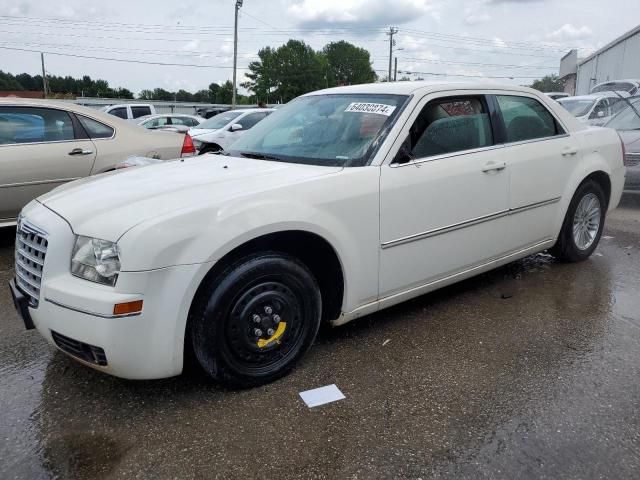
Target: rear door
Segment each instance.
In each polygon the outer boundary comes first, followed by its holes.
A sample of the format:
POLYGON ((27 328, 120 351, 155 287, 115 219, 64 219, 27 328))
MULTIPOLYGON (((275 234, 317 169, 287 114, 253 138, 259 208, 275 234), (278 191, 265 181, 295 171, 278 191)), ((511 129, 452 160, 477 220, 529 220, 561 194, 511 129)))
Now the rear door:
POLYGON ((0 106, 0 222, 14 220, 24 205, 33 199, 66 182, 89 175, 95 159, 95 147, 91 140, 87 138, 82 129, 72 115, 61 109, 18 106, 0 106))
POLYGON ((561 197, 571 176, 571 172, 579 165, 581 155, 578 142, 570 135, 551 111, 541 102, 533 96, 524 94, 497 95, 493 98, 500 113, 502 140, 505 146, 501 151, 510 174, 509 220, 506 239, 510 251, 517 251, 553 239, 557 234, 556 227, 561 197))

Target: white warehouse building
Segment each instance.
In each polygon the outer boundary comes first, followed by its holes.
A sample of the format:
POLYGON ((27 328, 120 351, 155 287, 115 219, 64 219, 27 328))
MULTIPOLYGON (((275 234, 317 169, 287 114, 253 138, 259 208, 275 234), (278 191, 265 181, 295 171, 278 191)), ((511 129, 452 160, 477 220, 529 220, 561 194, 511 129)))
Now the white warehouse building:
MULTIPOLYGON (((581 95, 588 94, 591 88, 600 83, 613 80, 634 79, 640 80, 640 25, 639 25, 587 57, 577 61, 575 95, 581 95)), ((563 72, 561 67, 561 77, 563 72)))

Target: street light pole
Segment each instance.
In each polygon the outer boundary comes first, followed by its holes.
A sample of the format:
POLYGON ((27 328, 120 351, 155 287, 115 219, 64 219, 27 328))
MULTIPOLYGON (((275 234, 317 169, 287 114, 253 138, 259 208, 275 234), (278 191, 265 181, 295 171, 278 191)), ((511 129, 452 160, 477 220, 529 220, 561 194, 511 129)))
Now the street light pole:
POLYGON ((243 0, 236 0, 235 7, 235 13, 234 36, 234 50, 233 73, 233 83, 232 104, 232 108, 235 109, 236 105, 236 99, 237 65, 237 55, 238 33, 238 20, 239 10, 243 4, 243 0))
POLYGON ((43 90, 44 98, 47 98, 48 94, 48 84, 46 76, 45 64, 44 59, 44 55, 41 51, 41 60, 42 70, 43 90))

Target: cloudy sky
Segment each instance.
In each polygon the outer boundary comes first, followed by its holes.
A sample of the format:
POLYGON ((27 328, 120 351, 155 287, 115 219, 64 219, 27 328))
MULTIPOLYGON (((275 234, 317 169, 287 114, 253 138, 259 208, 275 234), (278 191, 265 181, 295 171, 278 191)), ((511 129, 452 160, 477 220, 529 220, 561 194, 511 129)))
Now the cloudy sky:
MULTIPOLYGON (((388 38, 384 32, 392 25, 398 27, 396 54, 400 71, 427 79, 447 77, 453 80, 495 77, 507 82, 527 84, 535 77, 557 72, 560 56, 574 46, 584 56, 635 26, 640 18, 640 2, 636 0, 617 0, 611 10, 606 9, 607 2, 595 0, 244 0, 240 21, 239 48, 239 77, 262 46, 280 46, 290 38, 301 39, 318 49, 330 41, 343 39, 370 50, 377 73, 382 76, 388 68, 388 38)), ((40 73, 39 51, 46 52, 47 74, 101 77, 114 87, 126 87, 136 92, 146 88, 184 89, 194 91, 231 78, 232 70, 234 0, 112 0, 99 2, 84 0, 0 0, 0 69, 14 73, 40 73), (177 66, 117 62, 106 59, 185 65, 177 66)))

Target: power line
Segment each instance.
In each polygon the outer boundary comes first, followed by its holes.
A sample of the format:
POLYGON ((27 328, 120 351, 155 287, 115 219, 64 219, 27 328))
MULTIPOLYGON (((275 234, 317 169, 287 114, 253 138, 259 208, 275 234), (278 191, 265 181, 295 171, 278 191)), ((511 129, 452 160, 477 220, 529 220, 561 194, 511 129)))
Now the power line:
MULTIPOLYGON (((74 54, 49 51, 11 47, 0 46, 1 50, 8 50, 29 52, 38 53, 44 53, 52 55, 69 57, 90 59, 119 62, 128 63, 153 65, 164 66, 179 66, 183 67, 206 68, 231 69, 234 67, 230 66, 210 65, 196 64, 174 63, 145 61, 139 60, 123 59, 74 54)), ((238 69, 248 69, 248 67, 238 67, 238 69)))

